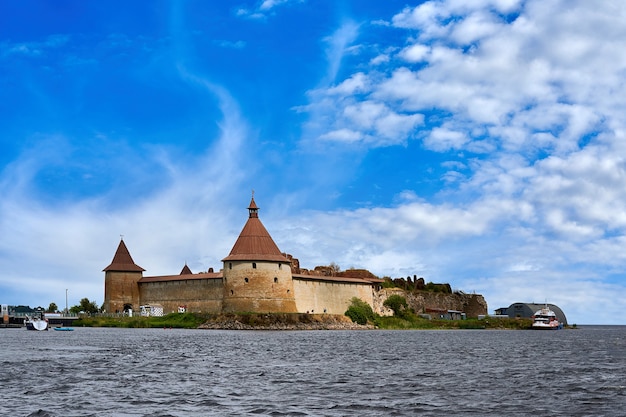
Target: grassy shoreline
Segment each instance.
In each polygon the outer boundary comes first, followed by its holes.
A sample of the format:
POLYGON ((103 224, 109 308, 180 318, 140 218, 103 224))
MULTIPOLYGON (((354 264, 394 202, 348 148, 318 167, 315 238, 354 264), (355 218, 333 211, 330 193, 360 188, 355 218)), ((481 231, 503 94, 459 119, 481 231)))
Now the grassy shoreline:
POLYGON ((526 330, 531 328, 532 323, 532 319, 514 318, 490 318, 480 319, 470 318, 463 320, 427 319, 413 316, 408 319, 402 318, 395 316, 382 317, 378 316, 375 320, 376 327, 381 329, 396 330, 421 330, 435 329, 444 330, 448 329, 469 330, 479 330, 483 329, 502 330, 526 330))
POLYGON ((407 320, 399 317, 378 317, 375 322, 363 327, 352 322, 347 316, 335 315, 316 315, 300 313, 287 314, 283 313, 240 313, 218 314, 183 313, 173 313, 160 317, 83 317, 75 321, 74 326, 79 327, 155 328, 216 329, 270 329, 274 330, 303 329, 365 329, 402 330, 457 329, 461 330, 480 329, 493 329, 522 330, 529 329, 532 323, 531 319, 495 318, 456 320, 431 320, 419 318, 407 320))
POLYGON ((89 317, 85 316, 80 318, 72 324, 76 327, 96 327, 141 328, 185 328, 190 329, 197 328, 208 319, 206 315, 191 313, 174 313, 159 317, 143 317, 139 316, 131 317, 122 316, 118 317, 98 316, 89 317))

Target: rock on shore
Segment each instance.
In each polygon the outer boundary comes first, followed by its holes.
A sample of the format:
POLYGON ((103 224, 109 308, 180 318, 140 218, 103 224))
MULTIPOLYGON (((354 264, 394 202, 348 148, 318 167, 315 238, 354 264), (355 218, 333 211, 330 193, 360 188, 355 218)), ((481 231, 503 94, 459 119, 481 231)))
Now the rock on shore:
POLYGON ((200 329, 248 330, 355 330, 372 329, 374 326, 366 326, 357 324, 351 321, 348 317, 342 315, 289 313, 226 313, 210 317, 206 322, 199 326, 200 329))

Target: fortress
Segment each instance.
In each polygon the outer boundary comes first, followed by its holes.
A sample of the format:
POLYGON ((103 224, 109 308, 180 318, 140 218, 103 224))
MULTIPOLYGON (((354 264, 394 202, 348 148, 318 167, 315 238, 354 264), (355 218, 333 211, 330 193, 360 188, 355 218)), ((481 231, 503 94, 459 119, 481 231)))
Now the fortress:
POLYGON ((249 217, 231 251, 222 261, 224 267, 218 272, 210 271, 195 274, 185 265, 179 275, 157 276, 143 276, 144 269, 134 262, 122 238, 110 265, 105 268, 105 285, 104 310, 111 313, 138 309, 143 305, 161 305, 165 313, 181 311, 217 313, 224 312, 242 312, 315 313, 344 314, 354 296, 374 306, 376 294, 383 280, 373 277, 342 277, 305 273, 301 271, 297 260, 281 252, 258 217, 258 208, 253 197, 248 208, 249 217))
MULTIPOLYGON (((382 305, 389 295, 408 290, 397 288, 382 288, 384 281, 365 270, 350 270, 337 274, 329 267, 308 271, 300 268, 298 260, 280 250, 260 220, 258 214, 259 210, 253 196, 248 207, 249 217, 229 254, 222 260, 223 266, 219 272, 214 272, 212 268, 207 272, 193 273, 186 264, 179 274, 163 276, 142 276, 145 270, 134 262, 122 238, 111 263, 105 269, 105 283, 104 310, 109 313, 119 313, 130 310, 138 311, 141 306, 158 306, 165 314, 182 311, 210 313, 250 312, 261 313, 281 313, 344 314, 349 306, 352 298, 356 297, 370 304, 375 312, 382 315, 389 315, 393 313, 382 305)), ((442 294, 424 291, 406 293, 409 305, 415 311, 425 313, 435 311, 442 317, 451 312, 474 317, 487 313, 487 305, 482 295, 457 293, 442 294)))

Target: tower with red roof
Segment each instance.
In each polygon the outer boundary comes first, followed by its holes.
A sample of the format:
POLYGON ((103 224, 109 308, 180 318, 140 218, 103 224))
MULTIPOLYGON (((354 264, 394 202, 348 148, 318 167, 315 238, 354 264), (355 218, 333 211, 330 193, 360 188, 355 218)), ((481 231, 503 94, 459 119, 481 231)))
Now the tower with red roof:
POLYGON ((289 313, 297 311, 290 262, 280 250, 258 217, 258 209, 253 196, 249 206, 249 217, 233 247, 229 255, 223 259, 223 275, 224 283, 223 312, 282 312, 289 313))
POLYGON ((140 303, 140 294, 138 282, 143 276, 144 269, 136 264, 133 260, 122 238, 111 263, 103 270, 105 273, 105 284, 104 311, 112 313, 117 313, 129 310, 129 309, 138 310, 140 303))

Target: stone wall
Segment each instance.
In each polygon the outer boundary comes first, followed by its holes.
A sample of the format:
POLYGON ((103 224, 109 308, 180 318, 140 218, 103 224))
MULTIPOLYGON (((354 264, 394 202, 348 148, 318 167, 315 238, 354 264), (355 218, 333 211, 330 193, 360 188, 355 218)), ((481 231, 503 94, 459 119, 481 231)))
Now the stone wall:
MULTIPOLYGON (((140 299, 142 305, 151 304, 159 304, 163 306, 164 314, 167 314, 178 311, 178 307, 183 305, 187 307, 187 311, 196 312, 220 313, 222 309, 223 288, 222 279, 200 279, 180 280, 153 282, 140 283, 140 299)), ((138 309, 138 306, 133 307, 138 309)))
POLYGON ((449 294, 427 291, 410 291, 397 288, 386 288, 376 291, 371 285, 320 279, 308 279, 302 276, 291 277, 291 268, 286 265, 279 269, 277 264, 257 262, 254 269, 251 262, 233 263, 234 274, 225 274, 225 278, 198 279, 144 282, 138 285, 139 291, 133 291, 128 283, 134 279, 135 275, 127 276, 123 273, 118 273, 108 281, 108 289, 116 288, 119 292, 114 296, 108 291, 110 304, 122 310, 123 304, 133 300, 133 309, 138 310, 139 305, 158 304, 163 306, 165 314, 178 311, 179 306, 187 306, 187 311, 194 312, 220 313, 230 311, 290 313, 295 312, 317 314, 334 314, 343 315, 349 306, 351 298, 356 297, 370 304, 375 312, 382 315, 393 315, 392 311, 383 306, 384 301, 393 293, 405 297, 410 308, 419 313, 428 313, 434 310, 455 310, 465 312, 468 319, 487 313, 487 304, 482 295, 457 293, 449 294))
POLYGON ((309 280, 294 277, 293 281, 296 298, 296 305, 298 312, 337 314, 343 315, 350 304, 351 297, 356 297, 371 304, 373 303, 373 290, 371 285, 318 280, 309 280))
POLYGON ((279 263, 271 261, 264 262, 260 261, 253 262, 249 261, 228 261, 224 266, 223 312, 259 312, 296 313, 294 290, 291 273, 291 269, 288 263, 279 263))
POLYGON ((488 308, 487 304, 482 295, 457 293, 448 294, 426 291, 408 291, 397 288, 383 288, 375 294, 373 302, 373 308, 376 313, 383 315, 393 315, 392 311, 383 306, 384 301, 390 296, 394 294, 400 295, 406 298, 408 304, 417 314, 426 313, 430 310, 455 310, 465 312, 468 318, 475 318, 479 315, 487 314, 488 308))
POLYGON ((140 301, 139 287, 137 283, 142 277, 142 272, 133 272, 105 271, 105 281, 104 310, 111 313, 118 313, 124 311, 126 305, 134 309, 138 309, 140 301))

